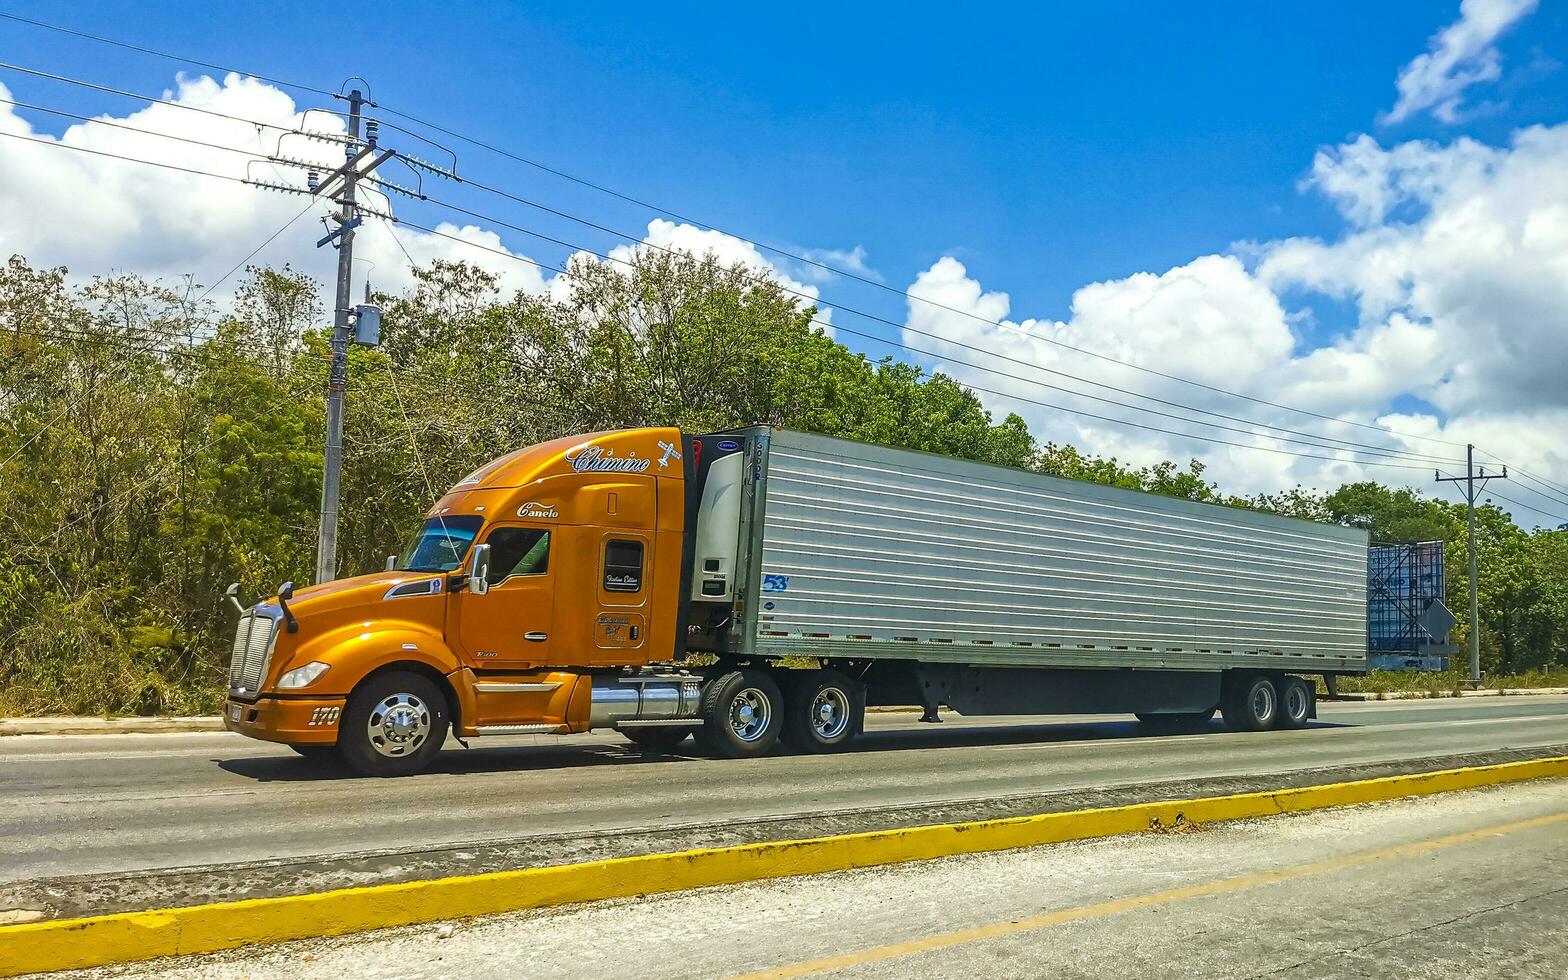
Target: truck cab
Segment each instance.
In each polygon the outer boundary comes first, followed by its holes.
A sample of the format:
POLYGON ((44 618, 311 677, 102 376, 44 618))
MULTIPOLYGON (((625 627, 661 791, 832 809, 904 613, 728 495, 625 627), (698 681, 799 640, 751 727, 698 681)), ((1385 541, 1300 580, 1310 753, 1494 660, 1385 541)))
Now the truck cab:
POLYGON ((234 645, 225 718, 229 730, 289 744, 307 756, 339 751, 363 772, 405 772, 428 762, 449 729, 460 737, 500 734, 583 732, 595 727, 643 728, 667 738, 696 726, 699 676, 647 667, 652 661, 668 662, 678 653, 686 518, 687 441, 676 429, 654 428, 587 435, 543 443, 495 460, 464 478, 435 503, 391 568, 276 595, 243 614, 234 645))

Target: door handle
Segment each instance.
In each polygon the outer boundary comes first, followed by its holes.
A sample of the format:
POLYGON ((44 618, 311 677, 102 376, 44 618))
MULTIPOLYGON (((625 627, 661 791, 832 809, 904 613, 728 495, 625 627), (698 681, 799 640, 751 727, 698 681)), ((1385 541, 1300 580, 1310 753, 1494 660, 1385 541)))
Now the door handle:
POLYGON ((531 642, 545 642, 548 638, 547 633, 536 631, 531 631, 524 634, 524 639, 531 642))

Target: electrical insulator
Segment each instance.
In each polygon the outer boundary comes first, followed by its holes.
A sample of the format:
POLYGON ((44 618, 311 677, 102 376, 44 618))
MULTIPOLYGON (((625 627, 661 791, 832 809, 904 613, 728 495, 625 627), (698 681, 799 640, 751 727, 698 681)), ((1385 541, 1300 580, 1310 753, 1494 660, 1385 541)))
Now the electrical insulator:
POLYGON ((370 147, 376 147, 378 139, 379 124, 377 120, 372 118, 366 120, 366 136, 367 142, 370 147))
POLYGON ((307 187, 313 195, 319 188, 319 173, 314 170, 307 171, 307 187))

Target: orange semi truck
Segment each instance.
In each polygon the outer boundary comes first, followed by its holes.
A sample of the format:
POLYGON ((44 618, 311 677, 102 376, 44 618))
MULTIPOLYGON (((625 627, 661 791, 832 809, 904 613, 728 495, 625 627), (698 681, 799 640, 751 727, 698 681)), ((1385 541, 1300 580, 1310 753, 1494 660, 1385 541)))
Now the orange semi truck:
POLYGON ((670 750, 693 733, 706 752, 733 757, 767 754, 781 739, 806 752, 839 750, 861 730, 866 704, 921 704, 932 721, 942 705, 963 714, 1128 712, 1158 730, 1208 725, 1217 709, 1232 729, 1301 728, 1315 713, 1314 688, 1302 677, 1366 672, 1366 532, 926 454, 759 426, 699 436, 661 427, 600 433, 540 443, 491 462, 451 487, 386 570, 279 594, 240 613, 224 714, 229 730, 289 745, 307 757, 335 755, 366 774, 405 774, 428 767, 448 737, 615 730, 647 749, 670 750))

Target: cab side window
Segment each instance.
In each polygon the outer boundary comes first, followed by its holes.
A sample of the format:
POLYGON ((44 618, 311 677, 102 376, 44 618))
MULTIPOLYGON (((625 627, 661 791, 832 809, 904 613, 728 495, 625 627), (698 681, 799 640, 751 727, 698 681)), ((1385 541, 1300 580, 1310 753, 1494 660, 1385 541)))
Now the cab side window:
POLYGON ((486 540, 491 548, 488 582, 493 586, 512 576, 545 574, 548 570, 550 532, 544 529, 520 527, 503 527, 493 530, 486 540))
POLYGON ((641 591, 643 577, 644 545, 640 540, 610 539, 605 544, 603 571, 603 587, 606 592, 625 593, 636 593, 641 591))

